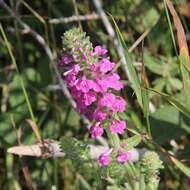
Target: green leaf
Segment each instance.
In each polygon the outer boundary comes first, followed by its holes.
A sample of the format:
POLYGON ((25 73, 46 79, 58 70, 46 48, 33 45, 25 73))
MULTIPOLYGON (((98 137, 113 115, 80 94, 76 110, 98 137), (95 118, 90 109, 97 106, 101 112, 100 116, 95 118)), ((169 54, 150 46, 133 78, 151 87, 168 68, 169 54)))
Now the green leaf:
POLYGON ((152 114, 150 116, 150 123, 152 127, 151 129, 152 135, 154 140, 160 144, 163 144, 170 141, 172 139, 176 139, 180 137, 182 135, 186 135, 184 134, 190 133, 190 119, 183 114, 182 114, 174 107, 170 105, 166 106, 165 106, 157 110, 152 114))
MULTIPOLYGON (((13 112, 9 112, 8 114, 4 113, 0 115, 0 144, 2 143, 3 146, 8 145, 13 145, 17 144, 17 133, 16 129, 13 128, 13 125, 11 121, 11 115, 15 117, 13 117, 15 123, 17 124, 17 131, 18 129, 18 128, 22 128, 22 133, 24 134, 24 138, 22 140, 23 143, 28 144, 33 143, 35 140, 35 138, 33 134, 31 129, 26 122, 23 122, 23 121, 26 117, 26 113, 15 111, 13 112), (22 122, 22 126, 21 124, 22 122)), ((27 105, 25 103, 25 110, 27 109, 27 105)))
POLYGON ((181 90, 183 86, 182 82, 178 79, 176 78, 170 78, 169 81, 174 88, 178 90, 181 90))
MULTIPOLYGON (((156 79, 155 79, 153 83, 154 85, 154 89, 158 91, 162 91, 164 89, 165 83, 166 83, 164 78, 158 78, 156 79)), ((151 98, 153 94, 154 94, 152 91, 151 96, 151 98)))
POLYGON ((143 20, 143 24, 145 28, 148 28, 152 26, 152 23, 154 23, 156 19, 157 20, 159 18, 159 14, 157 10, 156 11, 155 7, 150 7, 144 14, 143 20))
POLYGON ((148 89, 154 92, 159 94, 172 105, 177 108, 177 109, 188 117, 190 118, 190 108, 187 107, 180 102, 175 98, 172 96, 162 92, 149 88, 148 89))
POLYGON ((135 147, 142 141, 142 137, 139 135, 135 135, 127 139, 122 141, 122 143, 126 144, 128 146, 124 149, 127 151, 135 147))
POLYGON ((80 116, 78 112, 77 112, 73 109, 72 108, 68 116, 67 121, 67 125, 69 126, 73 126, 77 128, 80 126, 80 116))
POLYGON ((186 89, 182 89, 179 94, 178 93, 176 97, 178 101, 183 103, 184 106, 185 104, 185 107, 190 108, 190 92, 189 94, 190 90, 190 86, 187 86, 186 89))
POLYGON ((41 80, 39 72, 32 68, 29 68, 25 69, 24 73, 24 77, 22 78, 25 78, 29 81, 35 83, 41 83, 41 80))
POLYGON ((161 75, 162 77, 163 73, 163 66, 164 68, 163 62, 159 60, 154 57, 153 57, 147 52, 145 52, 144 55, 144 61, 147 68, 152 72, 158 75, 161 75))

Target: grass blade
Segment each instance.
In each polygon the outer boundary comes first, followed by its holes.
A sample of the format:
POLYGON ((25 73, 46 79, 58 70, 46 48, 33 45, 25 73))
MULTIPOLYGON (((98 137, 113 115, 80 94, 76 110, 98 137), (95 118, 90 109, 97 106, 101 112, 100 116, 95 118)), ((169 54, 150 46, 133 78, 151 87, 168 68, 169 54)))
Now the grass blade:
POLYGON ((190 168, 189 168, 184 164, 175 158, 171 156, 170 158, 173 163, 187 176, 190 177, 190 168))
POLYGON ((150 137, 151 137, 150 121, 149 120, 149 93, 147 89, 149 85, 148 79, 146 73, 144 61, 144 55, 143 48, 144 42, 143 40, 142 47, 142 66, 141 77, 142 85, 144 88, 143 87, 141 92, 142 96, 143 110, 144 117, 146 118, 146 120, 147 130, 150 137))
POLYGON ((177 47, 175 39, 173 30, 171 21, 169 15, 169 13, 167 7, 166 0, 162 0, 164 1, 164 6, 167 19, 169 27, 170 33, 172 40, 172 41, 174 48, 176 56, 178 57, 178 54, 177 47))
POLYGON ((133 64, 132 61, 131 57, 128 51, 128 49, 125 42, 120 30, 115 20, 111 14, 108 15, 111 17, 111 18, 114 24, 118 38, 119 41, 122 48, 123 48, 125 56, 126 65, 128 68, 129 73, 128 71, 129 76, 128 76, 130 79, 132 84, 132 88, 133 88, 137 98, 138 102, 142 109, 142 106, 143 108, 142 101, 141 88, 140 81, 138 77, 137 73, 133 64))

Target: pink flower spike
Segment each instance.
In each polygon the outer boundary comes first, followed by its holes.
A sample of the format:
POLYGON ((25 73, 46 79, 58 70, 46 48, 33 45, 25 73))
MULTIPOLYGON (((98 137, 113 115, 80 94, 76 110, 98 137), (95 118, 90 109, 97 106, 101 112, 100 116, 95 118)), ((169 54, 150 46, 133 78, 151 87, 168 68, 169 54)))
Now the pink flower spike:
POLYGON ((120 152, 117 158, 117 161, 121 163, 126 163, 130 160, 131 156, 130 153, 122 152, 120 152))
POLYGON ((99 56, 105 55, 107 52, 107 50, 103 47, 99 45, 94 48, 95 53, 99 56))
POLYGON ((90 128, 90 133, 92 138, 95 139, 98 137, 102 136, 104 131, 103 128, 99 127, 100 122, 97 123, 90 128))
POLYGON ((112 121, 112 126, 111 124, 110 131, 114 134, 123 134, 124 132, 125 127, 126 129, 126 125, 125 121, 112 121))
POLYGON ((106 73, 112 70, 115 66, 115 64, 106 58, 104 58, 99 62, 100 70, 102 73, 106 73))
POLYGON ((104 166, 108 166, 109 165, 111 161, 111 157, 109 155, 103 154, 101 155, 100 155, 98 159, 99 165, 103 167, 104 166))

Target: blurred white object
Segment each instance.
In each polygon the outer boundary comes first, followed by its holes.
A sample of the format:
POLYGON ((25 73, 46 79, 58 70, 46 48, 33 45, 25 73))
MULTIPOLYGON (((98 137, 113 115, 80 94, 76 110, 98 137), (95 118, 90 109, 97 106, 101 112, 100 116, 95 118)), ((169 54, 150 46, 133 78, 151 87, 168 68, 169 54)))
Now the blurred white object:
POLYGON ((43 157, 64 157, 65 155, 66 154, 62 152, 59 142, 51 139, 45 139, 43 145, 42 143, 38 143, 30 145, 21 145, 12 147, 7 150, 8 154, 9 153, 15 154, 21 156, 26 156, 43 157))

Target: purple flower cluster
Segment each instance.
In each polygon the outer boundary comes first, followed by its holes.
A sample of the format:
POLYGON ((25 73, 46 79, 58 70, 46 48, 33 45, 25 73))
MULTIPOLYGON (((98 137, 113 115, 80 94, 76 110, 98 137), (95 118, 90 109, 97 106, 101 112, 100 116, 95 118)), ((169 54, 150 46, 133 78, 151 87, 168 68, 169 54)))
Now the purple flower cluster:
POLYGON ((115 115, 119 112, 124 112, 126 107, 126 103, 123 98, 112 93, 114 91, 119 91, 123 88, 123 84, 121 83, 119 75, 113 72, 113 68, 115 67, 115 63, 111 62, 109 58, 106 55, 107 51, 104 47, 100 46, 96 46, 93 51, 90 52, 89 55, 85 55, 82 49, 80 49, 80 54, 81 60, 76 62, 76 58, 71 55, 67 55, 63 57, 60 64, 65 70, 63 75, 66 82, 70 90, 73 97, 76 101, 77 105, 77 109, 80 113, 85 115, 88 119, 93 120, 95 124, 90 128, 90 133, 92 138, 96 138, 103 135, 104 131, 104 125, 105 121, 109 122, 110 126, 109 127, 111 133, 119 134, 123 134, 126 127, 126 125, 124 121, 116 119, 115 115))

